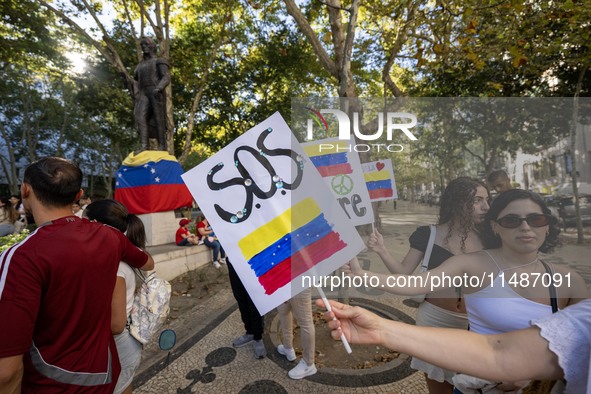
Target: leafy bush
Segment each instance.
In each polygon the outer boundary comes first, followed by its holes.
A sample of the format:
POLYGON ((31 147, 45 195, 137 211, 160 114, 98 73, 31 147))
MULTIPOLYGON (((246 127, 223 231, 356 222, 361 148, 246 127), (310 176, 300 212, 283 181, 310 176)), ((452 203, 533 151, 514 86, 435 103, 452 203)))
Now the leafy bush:
POLYGON ((31 232, 27 229, 23 229, 20 233, 15 234, 11 234, 3 237, 0 237, 0 253, 3 252, 13 245, 18 243, 25 239, 29 234, 31 232))

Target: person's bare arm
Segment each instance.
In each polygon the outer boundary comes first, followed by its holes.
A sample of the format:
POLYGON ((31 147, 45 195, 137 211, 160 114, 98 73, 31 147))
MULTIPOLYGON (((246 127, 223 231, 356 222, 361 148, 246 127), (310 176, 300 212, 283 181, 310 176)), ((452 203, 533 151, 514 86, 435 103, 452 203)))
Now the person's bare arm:
POLYGON ((210 230, 209 230, 204 227, 200 227, 196 229, 201 236, 206 236, 212 233, 214 231, 210 230))
MULTIPOLYGON (((549 349, 548 342, 540 336, 539 328, 535 327, 498 335, 483 335, 463 330, 415 326, 382 318, 360 307, 353 307, 330 300, 333 312, 327 314, 328 325, 332 331, 332 338, 339 339, 342 332, 350 343, 363 344, 376 344, 411 355, 444 368, 495 381, 518 381, 532 379, 558 379, 563 377, 563 372, 559 365, 557 356, 549 349), (338 320, 332 320, 334 315, 338 320)), ((317 300, 317 306, 323 307, 322 300, 317 300)))
POLYGON ((368 240, 368 247, 379 255, 382 260, 390 272, 394 274, 408 274, 412 273, 421 261, 423 257, 424 253, 411 247, 402 261, 399 261, 391 255, 391 254, 385 246, 383 235, 376 230, 372 233, 368 240))
POLYGON ((183 239, 188 239, 195 238, 196 236, 190 232, 186 232, 188 233, 182 233, 181 236, 183 239))
POLYGON ((467 272, 466 265, 470 263, 468 255, 458 255, 450 258, 436 268, 422 273, 409 275, 405 274, 384 274, 363 270, 360 265, 356 257, 351 260, 341 268, 345 274, 363 277, 368 277, 362 282, 384 291, 399 295, 419 295, 453 287, 453 280, 440 280, 444 277, 449 277, 462 276, 467 272))
POLYGON ((0 394, 19 394, 21 391, 21 385, 23 373, 23 362, 22 355, 0 358, 0 394))
POLYGON ((126 305, 127 302, 126 297, 126 280, 118 275, 113 293, 111 312, 111 332, 114 334, 120 334, 125 328, 127 320, 126 305))

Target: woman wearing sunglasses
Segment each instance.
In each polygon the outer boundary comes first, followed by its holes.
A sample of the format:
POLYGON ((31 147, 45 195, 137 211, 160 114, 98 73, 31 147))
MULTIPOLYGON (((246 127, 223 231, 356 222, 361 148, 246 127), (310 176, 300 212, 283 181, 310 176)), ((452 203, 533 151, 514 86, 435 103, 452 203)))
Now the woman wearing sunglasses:
MULTIPOLYGON (((469 177, 459 177, 449 182, 442 195, 437 226, 419 226, 409 239, 410 248, 403 260, 399 261, 390 254, 384 243, 383 235, 376 231, 370 237, 368 241, 369 248, 378 254, 391 273, 411 274, 421 262, 430 269, 435 268, 454 255, 483 250, 483 245, 477 226, 482 224, 489 209, 489 194, 485 184, 469 177), (426 256, 430 243, 432 248, 429 258, 426 256), (429 242, 432 234, 434 242, 429 242)), ((468 325, 465 307, 461 294, 455 289, 447 289, 426 295, 419 307, 416 319, 417 325, 424 326, 467 329, 468 325)), ((452 379, 455 373, 417 358, 412 358, 411 368, 424 372, 430 394, 450 394, 453 390, 452 379)))
MULTIPOLYGON (((581 276, 564 265, 555 266, 544 262, 539 253, 547 253, 556 246, 559 229, 557 222, 538 194, 519 189, 514 189, 505 192, 496 197, 486 215, 482 234, 487 250, 451 257, 436 268, 415 276, 414 280, 409 280, 410 275, 388 275, 364 272, 354 258, 345 269, 355 275, 373 275, 371 285, 401 295, 414 295, 441 289, 450 288, 454 285, 462 285, 471 331, 482 334, 497 334, 529 327, 530 321, 553 314, 553 298, 559 310, 588 297, 588 290, 581 276)), ((453 383, 461 384, 455 377, 453 383)))

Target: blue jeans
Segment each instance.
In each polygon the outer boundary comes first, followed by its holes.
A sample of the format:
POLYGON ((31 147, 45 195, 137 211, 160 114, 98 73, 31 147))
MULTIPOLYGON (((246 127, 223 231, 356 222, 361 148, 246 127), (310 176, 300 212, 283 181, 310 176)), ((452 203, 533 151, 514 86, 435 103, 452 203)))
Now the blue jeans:
POLYGON ((204 239, 204 243, 213 250, 213 261, 217 261, 218 260, 218 256, 221 252, 221 257, 224 258, 226 257, 225 252, 221 245, 219 241, 215 239, 211 242, 209 241, 209 237, 205 236, 204 239))
POLYGON ((183 239, 176 245, 181 246, 186 246, 190 245, 188 237, 183 239))

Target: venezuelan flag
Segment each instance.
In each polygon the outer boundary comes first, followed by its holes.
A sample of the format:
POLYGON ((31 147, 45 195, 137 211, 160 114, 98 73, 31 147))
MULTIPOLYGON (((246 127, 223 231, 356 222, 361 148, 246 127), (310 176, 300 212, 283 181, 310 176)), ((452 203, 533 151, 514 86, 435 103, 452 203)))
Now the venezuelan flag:
POLYGON ((311 198, 307 198, 282 213, 250 234, 239 240, 238 245, 243 255, 268 295, 289 283, 295 278, 347 246, 327 221, 316 202, 311 198))
POLYGON ((392 185, 391 176, 389 172, 385 167, 382 170, 371 172, 364 173, 364 177, 368 190, 371 199, 384 198, 393 197, 393 189, 392 185))
MULTIPOLYGON (((330 144, 331 147, 327 147, 323 146, 321 151, 320 145, 307 145, 303 146, 305 153, 309 156, 311 161, 320 173, 322 177, 326 177, 353 173, 352 168, 348 160, 347 154, 350 148, 349 143, 337 142, 339 143, 330 144)), ((321 144, 324 145, 330 145, 328 144, 321 144)))
POLYGON ((175 157, 163 151, 144 151, 135 156, 132 152, 123 162, 116 174, 116 180, 115 199, 123 203, 128 209, 130 213, 139 214, 167 211, 192 205, 193 198, 180 176, 185 173, 175 157))

